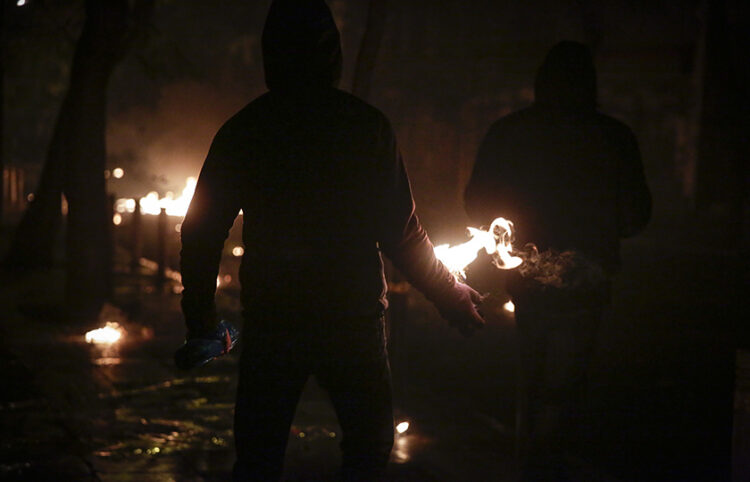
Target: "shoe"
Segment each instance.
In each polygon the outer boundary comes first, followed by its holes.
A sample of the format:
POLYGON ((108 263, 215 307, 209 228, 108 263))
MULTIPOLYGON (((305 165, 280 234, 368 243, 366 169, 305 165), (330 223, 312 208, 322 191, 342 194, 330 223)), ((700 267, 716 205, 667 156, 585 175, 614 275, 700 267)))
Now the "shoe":
POLYGON ((187 339, 185 344, 176 351, 174 357, 175 363, 178 368, 185 370, 192 369, 206 364, 217 357, 227 354, 235 345, 239 339, 239 331, 229 322, 221 319, 215 331, 206 337, 187 339))

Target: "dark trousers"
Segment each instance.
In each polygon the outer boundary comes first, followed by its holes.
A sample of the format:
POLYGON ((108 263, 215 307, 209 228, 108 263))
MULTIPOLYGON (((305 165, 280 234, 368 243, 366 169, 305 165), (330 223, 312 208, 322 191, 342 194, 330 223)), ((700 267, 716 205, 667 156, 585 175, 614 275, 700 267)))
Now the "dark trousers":
POLYGON ((342 476, 344 480, 375 480, 384 473, 392 449, 394 432, 392 406, 390 370, 387 357, 384 324, 382 316, 329 318, 264 316, 254 312, 252 319, 247 319, 243 341, 234 425, 237 459, 234 469, 234 480, 278 480, 282 476, 284 455, 290 428, 301 392, 310 375, 315 375, 320 385, 328 391, 343 432, 340 445, 342 453, 342 476))
POLYGON ((576 429, 576 423, 587 388, 587 376, 596 336, 603 312, 603 305, 587 306, 577 310, 543 310, 517 303, 515 313, 520 345, 522 380, 525 398, 522 422, 525 441, 523 480, 532 481, 553 481, 568 480, 564 455, 571 431, 576 429))

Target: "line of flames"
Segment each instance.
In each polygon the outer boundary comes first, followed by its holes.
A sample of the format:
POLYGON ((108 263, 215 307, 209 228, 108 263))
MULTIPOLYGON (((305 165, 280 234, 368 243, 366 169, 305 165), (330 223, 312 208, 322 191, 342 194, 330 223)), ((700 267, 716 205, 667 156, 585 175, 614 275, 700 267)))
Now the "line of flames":
MULTIPOLYGON (((179 197, 175 197, 173 192, 168 192, 162 197, 155 191, 149 192, 146 196, 142 197, 137 201, 143 214, 158 215, 163 208, 169 216, 184 216, 193 197, 197 181, 196 177, 188 177, 185 185, 179 197)), ((114 208, 117 213, 133 213, 136 208, 136 200, 132 198, 121 198, 116 200, 114 208)))
MULTIPOLYGON (((518 267, 523 262, 521 258, 512 255, 513 222, 499 216, 490 225, 488 229, 467 228, 467 234, 471 239, 464 243, 453 246, 446 244, 439 245, 434 248, 435 255, 449 270, 457 279, 466 280, 465 268, 476 259, 480 250, 484 249, 488 255, 492 256, 496 266, 501 269, 512 269, 518 267)), ((163 208, 169 216, 185 216, 194 193, 197 181, 195 177, 188 177, 185 185, 180 196, 175 198, 173 192, 168 192, 162 197, 154 190, 137 201, 143 214, 158 215, 163 208)), ((127 212, 131 213, 135 211, 136 205, 136 200, 132 198, 120 198, 115 201, 115 224, 119 224, 122 218, 117 215, 127 212)))

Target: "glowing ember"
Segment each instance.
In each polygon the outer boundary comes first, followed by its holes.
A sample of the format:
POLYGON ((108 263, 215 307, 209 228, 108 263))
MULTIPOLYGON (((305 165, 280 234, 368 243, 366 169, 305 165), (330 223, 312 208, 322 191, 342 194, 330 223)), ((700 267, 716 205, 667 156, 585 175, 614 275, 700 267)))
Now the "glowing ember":
POLYGON ((118 341, 123 336, 124 331, 117 322, 107 322, 105 327, 89 331, 85 335, 85 339, 87 343, 104 344, 112 344, 118 341))
POLYGON ((396 432, 400 434, 404 433, 408 430, 410 425, 408 421, 403 421, 396 425, 396 432))
POLYGON ((512 247, 512 222, 498 216, 491 224, 488 230, 479 229, 468 227, 468 235, 472 238, 464 243, 452 247, 447 244, 436 246, 434 250, 436 256, 449 270, 457 279, 466 279, 465 268, 476 259, 480 249, 484 248, 487 253, 493 257, 494 264, 501 269, 514 269, 523 262, 521 258, 511 255, 512 247))
POLYGON ((514 313, 515 311, 515 306, 513 302, 511 301, 506 301, 508 302, 504 303, 503 307, 507 312, 514 313))

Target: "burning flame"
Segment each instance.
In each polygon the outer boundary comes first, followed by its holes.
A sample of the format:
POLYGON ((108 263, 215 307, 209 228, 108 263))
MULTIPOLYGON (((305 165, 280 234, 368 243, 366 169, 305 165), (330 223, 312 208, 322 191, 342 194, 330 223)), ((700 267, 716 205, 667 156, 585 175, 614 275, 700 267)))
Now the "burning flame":
POLYGON ((85 339, 87 343, 104 344, 112 344, 118 341, 123 336, 124 331, 117 322, 107 322, 105 327, 89 331, 85 335, 85 339))
POLYGON ((467 228, 470 241, 452 247, 447 244, 439 245, 434 248, 435 255, 457 279, 466 279, 465 268, 476 259, 480 249, 484 249, 489 255, 493 256, 495 265, 501 269, 514 269, 522 263, 522 259, 511 255, 512 247, 512 222, 501 217, 497 217, 491 224, 488 230, 479 229, 471 227, 467 228))
MULTIPOLYGON (((188 177, 185 185, 180 196, 175 198, 173 192, 167 192, 165 196, 160 198, 156 191, 149 192, 145 197, 141 197, 138 202, 141 208, 142 213, 147 214, 156 215, 160 214, 161 209, 165 209, 167 214, 171 216, 184 216, 186 213, 194 193, 197 181, 196 177, 188 177)), ((135 199, 120 198, 115 202, 115 210, 120 213, 127 212, 134 212, 136 205, 135 199)))

